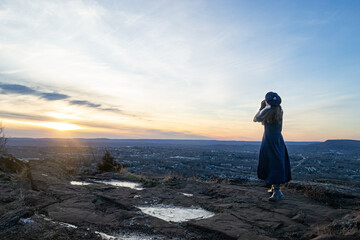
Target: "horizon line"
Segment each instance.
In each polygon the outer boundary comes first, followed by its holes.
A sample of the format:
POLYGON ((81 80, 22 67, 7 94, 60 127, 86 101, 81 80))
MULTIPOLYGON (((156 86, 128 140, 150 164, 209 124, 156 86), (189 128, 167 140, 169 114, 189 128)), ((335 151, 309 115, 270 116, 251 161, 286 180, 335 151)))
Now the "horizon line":
MULTIPOLYGON (((47 137, 9 137, 8 140, 11 141, 11 139, 39 139, 64 140, 68 140, 72 139, 81 140, 109 140, 134 141, 139 140, 152 141, 156 140, 157 141, 208 141, 229 142, 261 142, 261 140, 228 140, 208 139, 174 139, 168 138, 170 139, 158 138, 67 138, 47 137)), ((356 139, 328 139, 323 141, 319 140, 292 140, 286 141, 285 139, 285 142, 322 142, 338 140, 343 141, 360 141, 360 140, 356 139)))

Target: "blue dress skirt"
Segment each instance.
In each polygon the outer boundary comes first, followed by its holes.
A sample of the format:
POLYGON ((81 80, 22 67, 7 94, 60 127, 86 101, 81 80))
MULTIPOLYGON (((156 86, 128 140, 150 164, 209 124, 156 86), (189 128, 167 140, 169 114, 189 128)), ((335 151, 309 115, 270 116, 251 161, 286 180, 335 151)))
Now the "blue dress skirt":
MULTIPOLYGON (((257 170, 258 178, 264 180, 268 183, 273 184, 282 184, 291 181, 291 171, 289 158, 286 146, 283 137, 281 133, 282 129, 282 122, 275 124, 271 124, 264 122, 265 131, 264 132, 260 150, 258 167, 257 170)), ((263 114, 256 118, 257 121, 262 121, 263 114)))

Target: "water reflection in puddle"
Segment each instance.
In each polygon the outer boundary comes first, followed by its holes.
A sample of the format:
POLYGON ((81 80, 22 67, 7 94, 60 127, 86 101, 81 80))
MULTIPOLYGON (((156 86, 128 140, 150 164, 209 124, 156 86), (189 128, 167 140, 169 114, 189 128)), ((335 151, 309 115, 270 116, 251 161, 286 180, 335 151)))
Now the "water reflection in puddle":
MULTIPOLYGON (((114 180, 110 180, 106 181, 94 181, 94 182, 103 184, 110 185, 118 187, 124 187, 131 188, 137 190, 143 190, 142 185, 139 183, 130 182, 114 180)), ((71 185, 82 186, 84 186, 92 184, 93 183, 81 181, 70 181, 71 185)))
POLYGON ((193 196, 193 194, 187 193, 182 193, 184 196, 191 197, 193 196))
POLYGON ((94 182, 100 183, 107 184, 105 185, 110 185, 118 187, 126 187, 138 190, 143 190, 143 189, 139 183, 130 182, 114 180, 109 180, 111 181, 96 181, 94 182))
POLYGON ((196 219, 200 219, 209 218, 215 215, 215 214, 199 207, 189 207, 189 208, 173 206, 169 205, 165 205, 159 204, 161 205, 145 206, 138 206, 139 209, 144 213, 161 219, 170 222, 183 222, 196 219))
MULTIPOLYGON (((157 240, 161 240, 168 239, 164 237, 159 235, 148 235, 143 233, 135 232, 127 232, 115 233, 107 234, 103 232, 95 231, 94 232, 97 234, 104 240, 157 240)), ((27 218, 20 218, 19 222, 20 221, 25 224, 31 224, 35 222, 40 223, 39 220, 44 220, 53 224, 64 227, 73 229, 77 229, 79 227, 69 223, 54 221, 55 220, 49 218, 44 215, 40 214, 40 215, 36 214, 31 217, 27 218)), ((93 230, 87 227, 87 231, 93 231, 93 230)))
POLYGON ((118 239, 114 236, 112 236, 102 232, 95 231, 96 234, 100 235, 103 240, 113 240, 118 239))
POLYGON ((95 233, 99 234, 103 240, 147 240, 160 239, 164 239, 157 236, 151 236, 140 234, 115 234, 111 235, 101 232, 95 231, 95 233))
POLYGON ((74 181, 69 182, 72 184, 70 185, 74 185, 81 186, 90 185, 91 183, 86 182, 74 181))

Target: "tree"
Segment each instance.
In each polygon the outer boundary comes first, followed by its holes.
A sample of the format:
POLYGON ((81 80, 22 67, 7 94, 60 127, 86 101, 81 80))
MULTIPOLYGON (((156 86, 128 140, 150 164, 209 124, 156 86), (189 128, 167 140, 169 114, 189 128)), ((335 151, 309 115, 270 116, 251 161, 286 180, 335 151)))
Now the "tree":
POLYGON ((6 145, 8 141, 8 139, 5 134, 4 127, 2 126, 2 122, 0 122, 0 153, 2 153, 6 151, 6 145))
POLYGON ((120 166, 119 165, 107 150, 106 151, 102 159, 102 164, 98 164, 98 168, 99 170, 108 171, 114 171, 118 170, 120 166))

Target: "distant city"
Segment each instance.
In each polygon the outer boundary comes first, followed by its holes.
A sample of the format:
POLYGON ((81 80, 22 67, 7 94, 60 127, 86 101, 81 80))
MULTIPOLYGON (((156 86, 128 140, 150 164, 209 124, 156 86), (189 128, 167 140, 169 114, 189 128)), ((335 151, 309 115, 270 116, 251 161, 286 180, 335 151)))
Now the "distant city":
MULTIPOLYGON (((242 141, 189 140, 163 140, 127 139, 123 140, 105 139, 45 139, 11 138, 8 145, 8 151, 16 157, 24 161, 44 159, 71 160, 80 164, 87 161, 99 161, 107 149, 118 163, 124 165, 126 170, 134 173, 154 176, 165 174, 184 177, 192 177, 205 179, 222 178, 231 178, 253 180, 257 180, 256 172, 260 142, 242 141)), ((354 140, 329 140, 324 142, 287 142, 294 180, 327 180, 360 182, 360 141, 354 140)))

